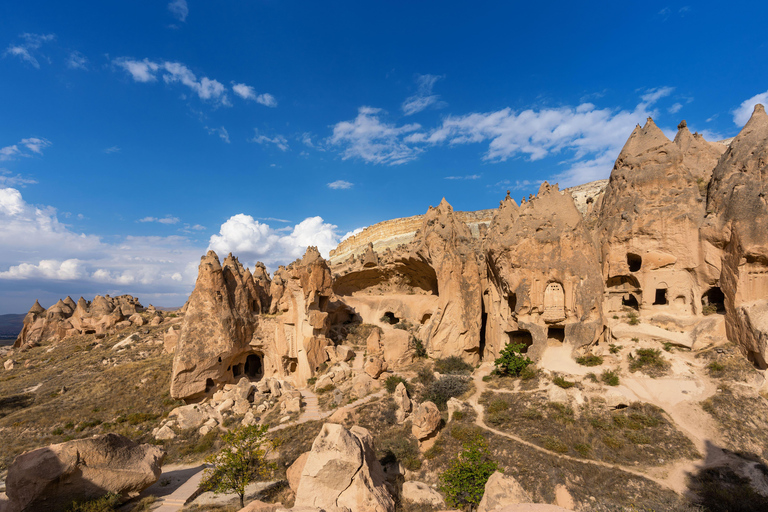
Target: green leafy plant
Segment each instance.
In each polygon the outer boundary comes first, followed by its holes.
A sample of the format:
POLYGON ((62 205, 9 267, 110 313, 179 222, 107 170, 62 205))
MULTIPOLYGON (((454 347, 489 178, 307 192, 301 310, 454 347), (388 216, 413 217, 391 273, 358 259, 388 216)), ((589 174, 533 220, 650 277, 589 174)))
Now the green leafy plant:
POLYGON ((463 443, 463 450, 458 457, 452 460, 448 468, 440 477, 441 482, 440 489, 445 495, 447 503, 453 507, 476 507, 482 499, 487 481, 498 468, 498 464, 492 460, 487 444, 483 437, 478 434, 471 439, 463 443))
POLYGON ((567 389, 572 387, 576 384, 574 382, 568 381, 561 376, 557 376, 552 379, 553 383, 558 386, 564 389, 567 389))
POLYGON ((397 388, 398 384, 402 382, 405 386, 410 395, 411 391, 411 385, 401 377, 396 375, 392 375, 386 379, 385 384, 386 389, 389 394, 394 393, 395 389, 397 388))
POLYGON ((422 341, 414 336, 411 336, 410 343, 412 347, 417 358, 427 358, 427 351, 422 341))
POLYGON ((635 312, 631 312, 627 314, 628 322, 631 325, 637 325, 641 322, 640 321, 637 314, 635 312))
POLYGON ((442 377, 428 385, 424 391, 422 397, 422 401, 431 401, 441 410, 447 409, 447 403, 450 398, 459 396, 467 392, 470 388, 470 383, 459 377, 449 375, 442 377))
POLYGON ((522 354, 522 349, 525 348, 525 344, 508 344, 499 354, 500 357, 494 361, 496 367, 495 372, 501 375, 508 375, 519 376, 524 369, 534 363, 528 357, 522 354))
POLYGON ((91 500, 74 502, 67 508, 67 512, 113 512, 120 503, 121 499, 120 495, 113 493, 108 493, 99 498, 91 500))
POLYGON ((663 375, 670 365, 663 357, 660 350, 650 348, 636 349, 636 357, 630 357, 631 359, 629 366, 630 371, 633 372, 641 369, 649 375, 654 376, 663 375))
POLYGON ((611 354, 615 354, 619 353, 623 346, 619 345, 611 344, 609 346, 609 351, 611 354))
POLYGON ((601 375, 601 380, 606 384, 610 386, 615 386, 619 385, 619 377, 618 373, 612 370, 605 370, 601 375))
POLYGON ((220 452, 205 459, 213 467, 206 470, 205 488, 216 493, 225 493, 234 492, 239 496, 241 509, 244 505, 245 490, 248 484, 255 481, 266 480, 276 468, 275 464, 267 460, 268 453, 275 447, 275 443, 267 438, 268 425, 261 425, 241 426, 222 435, 223 446, 220 452))
POLYGON ((576 358, 576 362, 581 365, 590 367, 602 365, 603 363, 603 358, 596 355, 590 354, 580 357, 576 358))

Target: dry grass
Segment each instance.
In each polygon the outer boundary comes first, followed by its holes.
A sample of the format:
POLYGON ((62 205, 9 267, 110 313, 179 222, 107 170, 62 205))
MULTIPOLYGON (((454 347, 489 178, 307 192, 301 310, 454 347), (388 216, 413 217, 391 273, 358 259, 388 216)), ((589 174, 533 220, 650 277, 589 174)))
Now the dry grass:
POLYGON ((768 400, 761 396, 746 396, 736 392, 726 385, 721 384, 714 395, 702 402, 702 408, 712 416, 722 426, 720 430, 728 448, 735 451, 760 454, 764 461, 768 461, 768 400))
POLYGON ((481 403, 485 405, 485 423, 503 431, 507 431, 552 451, 582 458, 594 459, 614 463, 629 464, 662 465, 679 458, 697 458, 698 454, 690 440, 676 429, 661 409, 648 404, 636 403, 625 409, 612 411, 593 403, 585 403, 578 411, 567 405, 548 401, 543 393, 524 396, 486 392, 481 396, 481 403))
POLYGON ((285 478, 286 469, 303 453, 311 450, 312 444, 322 428, 323 422, 319 421, 311 421, 295 425, 274 432, 272 438, 279 442, 278 452, 277 469, 275 473, 275 478, 285 478))
POLYGON ((755 368, 739 350, 735 345, 729 343, 715 349, 711 349, 697 354, 696 357, 704 359, 707 363, 706 367, 709 375, 714 378, 740 382, 748 382, 753 378, 759 376, 759 372, 755 368))

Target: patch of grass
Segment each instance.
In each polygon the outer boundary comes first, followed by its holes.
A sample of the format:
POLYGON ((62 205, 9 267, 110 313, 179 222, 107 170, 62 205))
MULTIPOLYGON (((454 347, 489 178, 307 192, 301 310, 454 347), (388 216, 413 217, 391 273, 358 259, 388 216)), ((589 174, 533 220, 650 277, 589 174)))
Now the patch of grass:
POLYGON ((575 386, 575 382, 568 381, 564 378, 563 377, 558 375, 552 379, 552 382, 556 385, 564 389, 567 389, 572 387, 575 386))
POLYGON ((375 442, 377 449, 377 453, 382 464, 387 464, 393 462, 399 462, 407 469, 411 471, 415 471, 421 468, 422 462, 418 442, 411 432, 410 424, 407 423, 401 427, 393 427, 379 434, 375 442))
POLYGON ((385 383, 385 387, 388 393, 393 394, 399 383, 403 383, 410 395, 412 392, 412 386, 406 380, 399 376, 395 375, 391 375, 386 379, 385 383))
POLYGON ((586 374, 585 378, 595 383, 597 383, 600 381, 599 380, 596 374, 592 372, 590 372, 586 374))
POLYGON ((619 386, 619 376, 617 372, 613 370, 606 370, 602 372, 600 377, 601 381, 610 386, 619 386))
POLYGON ((275 475, 276 478, 285 478, 285 470, 302 454, 310 450, 315 439, 321 430, 323 423, 322 421, 309 421, 304 423, 293 425, 277 431, 272 434, 272 440, 279 445, 277 452, 278 456, 277 461, 277 469, 275 475))
POLYGON ((669 342, 664 342, 663 345, 663 349, 667 352, 673 352, 676 348, 676 347, 673 343, 669 342))
POLYGON ((715 304, 708 304, 702 307, 702 314, 705 316, 711 315, 717 313, 719 307, 715 304))
POLYGON ((574 445, 574 450, 583 458, 588 458, 591 450, 591 446, 589 444, 585 443, 578 443, 574 445))
POLYGON ((67 508, 67 512, 114 512, 122 500, 120 495, 113 493, 108 493, 99 498, 85 501, 78 501, 74 502, 67 508))
POLYGON ((530 365, 521 370, 519 377, 522 381, 528 381, 537 377, 540 371, 534 365, 530 365))
POLYGON ((569 447, 556 438, 550 437, 546 437, 542 439, 542 443, 543 447, 551 451, 559 453, 566 453, 569 451, 569 447))
POLYGON ((611 354, 615 354, 619 353, 623 346, 614 344, 609 344, 609 351, 611 354))
POLYGON ((724 364, 716 360, 709 363, 706 367, 709 372, 710 376, 719 376, 726 368, 724 364))
POLYGON ((441 374, 458 374, 467 375, 471 373, 473 369, 471 365, 462 360, 460 357, 454 356, 435 360, 434 367, 435 371, 441 374))
POLYGON ((328 393, 336 389, 336 386, 333 384, 329 384, 327 385, 315 390, 316 394, 323 394, 328 393))
POLYGON ((768 400, 760 396, 742 394, 737 386, 732 388, 724 384, 720 384, 716 393, 701 403, 703 409, 715 419, 721 428, 719 429, 724 439, 725 447, 733 451, 759 454, 763 459, 768 460, 768 400))
POLYGON ((629 356, 630 360, 629 368, 631 373, 640 370, 652 377, 665 375, 670 367, 670 363, 666 361, 662 355, 660 350, 649 348, 636 349, 636 357, 629 356))
POLYGON ((424 385, 428 385, 435 381, 434 371, 432 367, 428 365, 423 367, 418 370, 416 380, 420 383, 424 385))
POLYGON ((603 358, 600 356, 590 354, 576 358, 576 362, 581 365, 591 367, 598 366, 603 364, 603 358))
MULTIPOLYGON (((762 510, 768 510, 768 499, 756 491, 749 479, 740 476, 727 466, 701 469, 697 473, 689 475, 688 486, 696 496, 696 502, 708 512, 744 512, 762 510)), ((768 469, 763 466, 764 474, 768 469)))

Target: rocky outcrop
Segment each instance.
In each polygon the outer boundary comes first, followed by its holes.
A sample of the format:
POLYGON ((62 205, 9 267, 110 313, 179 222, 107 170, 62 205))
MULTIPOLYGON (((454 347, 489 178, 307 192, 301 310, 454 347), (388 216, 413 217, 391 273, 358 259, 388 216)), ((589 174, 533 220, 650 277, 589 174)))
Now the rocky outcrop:
POLYGON ((575 348, 597 341, 603 333, 602 303, 602 282, 597 251, 571 196, 544 182, 536 196, 518 206, 509 196, 502 202, 489 230, 484 249, 488 278, 484 301, 487 318, 485 343, 486 357, 493 358, 509 343, 523 344, 526 352, 534 358, 538 357, 549 344, 568 344, 575 348))
POLYGON ((757 104, 750 120, 732 142, 714 170, 709 188, 706 221, 701 233, 706 242, 719 250, 721 269, 719 284, 723 294, 726 313, 726 327, 728 338, 740 344, 747 356, 760 368, 768 368, 768 336, 766 310, 766 298, 768 294, 768 208, 765 197, 768 186, 768 117, 763 106, 757 104))
POLYGON ((394 500, 387 490, 383 471, 376 456, 372 437, 366 429, 356 426, 348 430, 337 424, 326 423, 314 442, 303 469, 296 494, 295 508, 314 507, 330 512, 343 512, 348 510, 358 512, 392 512, 395 508, 394 500))
POLYGON ((432 402, 427 401, 419 405, 416 409, 412 417, 412 434, 419 440, 423 440, 428 438, 435 434, 440 426, 441 422, 441 416, 439 410, 436 405, 432 402))
POLYGON ((145 310, 138 299, 129 295, 122 295, 117 297, 97 296, 90 303, 81 297, 76 304, 69 296, 45 310, 37 300, 25 317, 23 327, 14 344, 14 348, 22 348, 34 346, 41 343, 57 342, 66 337, 75 335, 88 334, 104 334, 113 332, 124 325, 119 325, 123 320, 145 310))
POLYGON ((6 510, 10 512, 19 512, 23 510, 64 510, 75 500, 81 501, 99 497, 109 492, 125 495, 138 493, 156 482, 160 475, 165 452, 159 447, 151 445, 139 445, 127 438, 116 434, 108 434, 85 439, 75 440, 30 451, 19 455, 9 467, 6 482, 9 503, 6 510))
POLYGON ((233 365, 244 364, 239 361, 249 350, 249 345, 257 324, 256 314, 260 311, 260 304, 253 292, 252 279, 247 280, 245 271, 239 261, 230 254, 221 265, 217 255, 210 250, 201 260, 195 288, 190 297, 175 353, 171 382, 171 393, 174 398, 189 400, 199 399, 226 383, 234 381, 233 365))
POLYGON ((492 474, 485 485, 485 490, 481 501, 478 506, 477 512, 493 512, 498 510, 505 506, 531 502, 531 499, 527 492, 522 488, 515 478, 503 474, 497 471, 492 474))

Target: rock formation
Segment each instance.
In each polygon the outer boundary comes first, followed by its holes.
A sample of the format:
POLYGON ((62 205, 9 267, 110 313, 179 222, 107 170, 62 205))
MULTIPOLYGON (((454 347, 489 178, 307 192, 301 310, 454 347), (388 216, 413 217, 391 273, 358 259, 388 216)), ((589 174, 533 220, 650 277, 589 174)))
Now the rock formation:
POLYGON ((8 469, 6 484, 9 501, 7 512, 19 512, 23 510, 64 510, 75 500, 81 501, 97 498, 109 492, 125 495, 138 493, 156 482, 160 475, 165 452, 159 447, 147 444, 139 445, 127 438, 116 434, 106 434, 86 439, 74 440, 26 452, 18 456, 8 469))
POLYGON ((15 343, 13 348, 23 348, 37 345, 41 343, 56 342, 68 336, 83 334, 103 334, 114 331, 119 328, 130 326, 130 323, 122 323, 128 317, 144 310, 138 299, 129 295, 122 295, 114 298, 97 296, 90 303, 81 297, 76 304, 70 297, 58 302, 46 310, 36 301, 24 319, 24 325, 15 343))
POLYGON ((603 331, 602 306, 602 285, 597 254, 591 237, 571 197, 545 182, 541 186, 537 196, 519 206, 509 196, 503 201, 491 225, 484 247, 488 284, 484 297, 487 314, 485 349, 487 356, 496 357, 502 348, 509 343, 523 344, 532 357, 538 357, 548 345, 568 343, 574 348, 597 341, 603 331))
POLYGON ((312 507, 330 512, 343 512, 348 510, 358 512, 392 512, 395 508, 395 504, 385 485, 385 477, 380 464, 375 455, 373 439, 366 429, 355 426, 348 430, 338 424, 326 423, 315 440, 304 465, 296 493, 295 508, 312 507))

